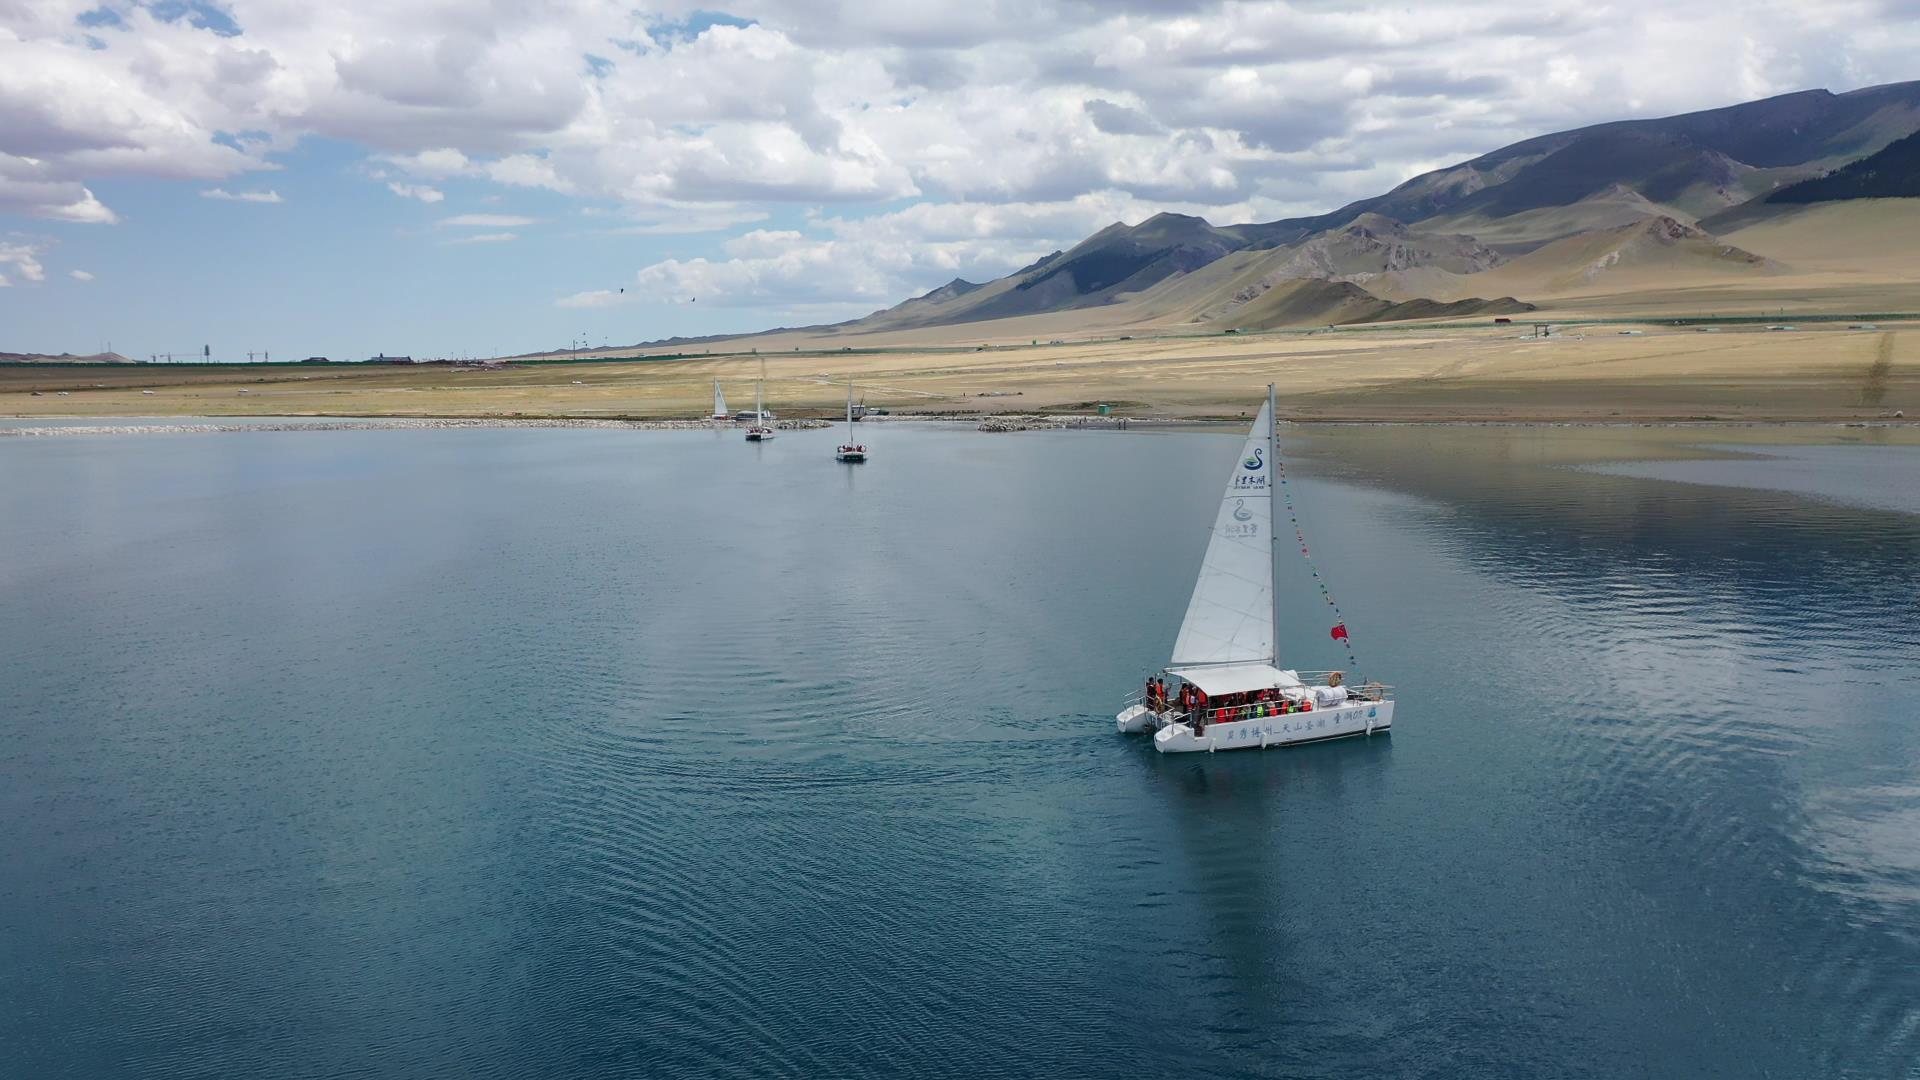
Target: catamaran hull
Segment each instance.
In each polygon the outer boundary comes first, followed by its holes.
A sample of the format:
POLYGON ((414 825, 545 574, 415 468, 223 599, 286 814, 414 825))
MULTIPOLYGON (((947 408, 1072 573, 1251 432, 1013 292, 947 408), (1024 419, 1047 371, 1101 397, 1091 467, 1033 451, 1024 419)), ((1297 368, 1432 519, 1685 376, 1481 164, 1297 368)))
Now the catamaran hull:
POLYGON ((1161 723, 1160 718, 1143 704, 1135 704, 1117 715, 1116 722, 1118 731, 1123 734, 1133 734, 1153 729, 1161 723))
POLYGON ((1252 749, 1305 744, 1340 738, 1384 733, 1391 729, 1394 701, 1358 702, 1331 709, 1207 725, 1203 734, 1196 735, 1187 723, 1177 723, 1161 728, 1154 736, 1155 750, 1166 753, 1252 749))

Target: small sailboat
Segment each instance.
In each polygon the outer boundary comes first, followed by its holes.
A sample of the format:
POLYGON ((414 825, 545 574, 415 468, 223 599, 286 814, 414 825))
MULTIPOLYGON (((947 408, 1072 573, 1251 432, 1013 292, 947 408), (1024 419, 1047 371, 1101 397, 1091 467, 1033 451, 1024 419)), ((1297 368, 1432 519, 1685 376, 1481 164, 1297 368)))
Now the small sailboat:
MULTIPOLYGON (((1349 685, 1343 671, 1307 672, 1281 668, 1278 646, 1282 614, 1274 586, 1274 564, 1279 551, 1280 476, 1277 450, 1274 389, 1272 385, 1228 481, 1205 556, 1168 665, 1155 693, 1138 695, 1115 719, 1121 733, 1153 731, 1155 749, 1163 753, 1263 748, 1385 732, 1391 728, 1394 704, 1389 687, 1382 684, 1349 685)), ((1342 641, 1347 636, 1344 620, 1333 627, 1331 636, 1342 641)))
POLYGON ((726 404, 720 381, 716 378, 713 389, 713 405, 710 419, 715 422, 725 422, 731 419, 726 404))
POLYGON ((850 374, 848 386, 847 409, 848 440, 836 449, 836 460, 845 463, 864 463, 867 459, 867 451, 865 445, 855 443, 852 426, 855 422, 853 396, 853 381, 850 374))
POLYGON ((761 442, 773 439, 776 434, 771 422, 773 416, 765 410, 763 395, 765 376, 765 359, 763 355, 760 364, 761 368, 760 377, 756 384, 756 405, 753 422, 745 435, 748 442, 761 442))

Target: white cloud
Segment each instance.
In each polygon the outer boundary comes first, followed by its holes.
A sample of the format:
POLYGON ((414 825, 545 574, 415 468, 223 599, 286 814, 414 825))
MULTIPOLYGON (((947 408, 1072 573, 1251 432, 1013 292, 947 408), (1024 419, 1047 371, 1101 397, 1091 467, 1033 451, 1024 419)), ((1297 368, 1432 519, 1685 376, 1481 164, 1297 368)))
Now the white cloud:
POLYGON ((462 227, 505 228, 522 227, 539 223, 539 219, 516 215, 481 213, 458 214, 443 219, 438 223, 443 226, 462 227))
POLYGON ((0 267, 8 268, 9 275, 29 283, 40 283, 45 281, 45 271, 40 259, 45 250, 45 245, 41 244, 0 240, 0 267))
POLYGON ((443 179, 467 174, 470 167, 467 157, 458 150, 442 147, 424 150, 411 154, 389 156, 388 160, 410 173, 431 179, 443 179))
POLYGON ((200 191, 202 197, 218 200, 247 202, 265 204, 277 204, 285 201, 275 190, 230 192, 222 188, 213 188, 200 191))
POLYGON ((95 280, 95 275, 87 271, 76 269, 69 271, 69 276, 76 281, 85 282, 91 282, 95 280))
POLYGON ((566 297, 558 302, 565 307, 594 307, 695 297, 716 306, 764 307, 783 312, 810 310, 826 304, 846 305, 851 313, 866 313, 961 276, 977 282, 1006 274, 1076 242, 1115 220, 1135 224, 1163 210, 1191 213, 1208 211, 1221 223, 1272 219, 1278 207, 1257 199, 1225 206, 1159 203, 1109 189, 1055 202, 1011 203, 919 203, 894 212, 866 217, 815 216, 804 230, 752 230, 723 244, 724 258, 667 259, 640 269, 625 294, 602 290, 566 297))
POLYGON ((407 198, 412 198, 428 204, 441 202, 444 198, 444 193, 428 185, 403 183, 390 180, 386 186, 396 195, 407 198))
POLYGON ((0 146, 0 213, 17 213, 35 217, 81 223, 110 224, 118 220, 113 212, 101 203, 86 186, 78 181, 60 178, 42 161, 7 154, 0 146))
POLYGON ((513 232, 497 232, 471 235, 450 239, 444 242, 451 244, 472 244, 505 242, 517 239, 517 234, 513 232))
MULTIPOLYGON (((1814 83, 1853 85, 1902 76, 1920 30, 1868 0, 1701 9, 1606 9, 1556 0, 1521 11, 1485 0, 1426 7, 1312 5, 1270 1, 1092 6, 1076 0, 968 3, 747 0, 726 7, 755 25, 716 25, 693 35, 658 14, 569 0, 464 7, 229 0, 233 35, 146 6, 117 4, 107 25, 79 26, 80 0, 43 0, 0 13, 0 149, 45 164, 44 182, 79 186, 92 177, 135 174, 219 179, 266 166, 269 154, 310 133, 355 141, 417 180, 459 177, 648 206, 717 201, 881 202, 911 197, 1040 202, 1113 187, 1141 198, 1224 204, 1276 186, 1295 192, 1303 209, 1327 209, 1422 161, 1489 148, 1526 133, 1639 111, 1673 111, 1814 83), (1371 158, 1363 169, 1319 165, 1371 158)), ((82 186, 0 204, 73 220, 108 220, 82 186)))
POLYGON ((609 307, 628 302, 627 294, 610 290, 593 290, 564 297, 556 301, 556 306, 571 309, 585 309, 609 307))
MULTIPOLYGON (((1455 160, 1534 134, 1629 115, 1673 113, 1806 86, 1852 87, 1911 76, 1920 20, 1882 0, 1688 6, 1548 0, 1523 8, 1487 0, 1430 5, 1253 0, 1150 2, 750 0, 724 6, 747 24, 686 31, 690 2, 651 12, 584 0, 394 4, 224 0, 217 10, 232 27, 132 0, 36 0, 0 6, 0 213, 103 224, 117 216, 93 194, 100 180, 145 176, 209 184, 208 197, 280 201, 276 192, 238 190, 301 138, 322 137, 364 147, 396 194, 434 203, 450 178, 618 207, 631 234, 661 236, 762 224, 782 205, 837 208, 816 226, 754 254, 663 261, 647 268, 661 289, 696 282, 728 295, 867 302, 874 292, 917 286, 949 264, 981 273, 1066 241, 1092 211, 1190 207, 1212 218, 1318 212, 1382 190, 1427 165, 1455 160), (883 250, 889 228, 906 244, 942 216, 964 228, 978 222, 1033 233, 939 233, 928 252, 907 257, 883 250), (937 209, 895 218, 915 198, 937 209)), ((460 227, 509 229, 533 222, 509 215, 467 215, 460 227)))

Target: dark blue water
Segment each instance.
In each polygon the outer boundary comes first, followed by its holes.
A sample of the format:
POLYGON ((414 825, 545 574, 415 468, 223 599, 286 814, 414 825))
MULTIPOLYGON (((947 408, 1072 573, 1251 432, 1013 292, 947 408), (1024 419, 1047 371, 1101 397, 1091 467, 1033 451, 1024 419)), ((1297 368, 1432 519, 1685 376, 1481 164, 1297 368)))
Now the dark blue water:
MULTIPOLYGON (((605 431, 371 431, 10 439, 0 450, 0 1076, 1033 1076, 1913 1077, 1920 1051, 1920 517, 1769 493, 1582 472, 1538 464, 1544 432, 1336 431, 1293 441, 1298 497, 1368 673, 1399 685, 1394 735, 1289 751, 1162 757, 1111 730, 1117 700, 1166 657, 1238 435, 977 434, 891 427, 872 433, 876 461, 852 470, 829 460, 836 432, 793 433, 756 450, 731 435, 605 431)), ((1304 668, 1334 664, 1322 613, 1305 608, 1287 655, 1304 668)))

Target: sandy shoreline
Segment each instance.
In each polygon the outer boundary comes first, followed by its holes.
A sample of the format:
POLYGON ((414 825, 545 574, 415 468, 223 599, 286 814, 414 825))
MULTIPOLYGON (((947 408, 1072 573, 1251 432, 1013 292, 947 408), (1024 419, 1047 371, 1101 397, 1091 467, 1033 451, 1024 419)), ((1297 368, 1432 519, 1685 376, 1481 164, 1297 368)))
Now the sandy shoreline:
POLYGON ((962 351, 877 348, 838 354, 770 354, 516 365, 487 370, 443 366, 290 365, 0 366, 0 414, 73 420, 91 417, 303 417, 552 422, 670 423, 707 415, 717 381, 732 400, 751 400, 763 359, 767 406, 788 418, 837 419, 844 405, 848 377, 871 409, 972 423, 995 416, 1098 417, 1144 421, 1250 420, 1269 382, 1280 386, 1281 418, 1306 423, 1347 422, 1484 423, 1874 421, 1920 418, 1920 327, 1889 323, 1868 331, 1837 323, 1775 332, 1752 326, 1709 333, 1650 323, 1634 334, 1569 331, 1537 339, 1508 326, 1464 322, 1455 326, 1096 341, 962 351))
MULTIPOLYGON (((619 420, 584 418, 350 417, 304 419, 206 416, 173 418, 149 417, 112 418, 153 422, 0 427, 0 438, 120 435, 411 430, 552 429, 710 432, 735 428, 696 420, 619 420)), ((1685 432, 1791 443, 1872 440, 1892 444, 1920 444, 1920 420, 1634 420, 1484 419, 1368 420, 1328 419, 1307 421, 1282 420, 1282 428, 1300 432, 1378 429, 1502 429, 1608 432, 1685 432)), ((1045 415, 995 414, 983 416, 898 415, 867 418, 863 423, 873 426, 946 424, 990 434, 1064 430, 1126 432, 1242 431, 1245 419, 1179 418, 1113 418, 1045 415)), ((775 425, 783 430, 829 429, 835 425, 821 419, 782 420, 775 425)), ((10 416, 10 420, 54 419, 46 417, 10 416)))
MULTIPOLYGON (((39 437, 89 435, 189 434, 203 433, 477 429, 515 428, 713 431, 714 423, 697 421, 671 421, 572 419, 374 418, 359 420, 295 422, 264 420, 258 423, 242 418, 230 423, 79 424, 38 427, 0 427, 0 437, 39 437)), ((820 429, 832 426, 822 420, 779 421, 775 426, 782 430, 820 429)), ((13 419, 40 419, 35 417, 13 417, 13 419)))

